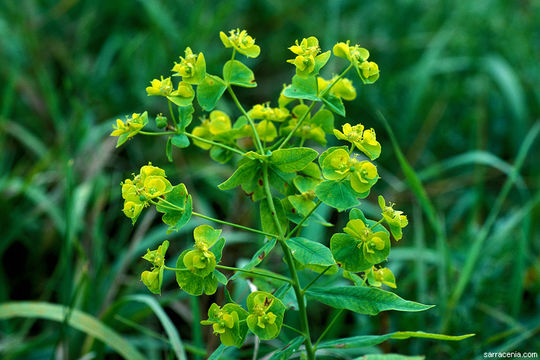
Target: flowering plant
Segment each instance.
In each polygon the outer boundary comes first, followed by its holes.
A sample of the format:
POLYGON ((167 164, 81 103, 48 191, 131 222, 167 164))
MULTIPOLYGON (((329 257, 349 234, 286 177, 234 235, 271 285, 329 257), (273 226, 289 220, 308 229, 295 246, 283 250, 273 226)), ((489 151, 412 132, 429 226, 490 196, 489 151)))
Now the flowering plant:
MULTIPOLYGON (((276 339, 284 326, 300 334, 281 349, 275 351, 272 358, 287 358, 297 350, 314 360, 317 351, 340 346, 361 346, 357 337, 322 342, 326 330, 314 343, 310 331, 307 305, 314 300, 334 308, 372 315, 388 310, 407 311, 424 311, 432 306, 405 300, 381 287, 397 288, 395 276, 386 265, 393 239, 399 242, 408 223, 407 216, 379 196, 380 219, 370 219, 358 208, 360 199, 366 199, 380 178, 375 161, 382 151, 373 129, 360 124, 345 123, 339 131, 334 125, 335 116, 346 117, 345 102, 356 99, 356 89, 347 75, 353 69, 362 84, 373 84, 379 77, 379 67, 369 60, 369 51, 348 41, 336 44, 331 51, 321 51, 318 39, 313 36, 296 42, 289 48, 294 58, 286 61, 296 68, 291 84, 284 86, 275 107, 268 102, 245 108, 236 97, 235 87, 251 88, 257 86, 252 70, 236 58, 237 53, 252 58, 259 56, 260 48, 245 30, 231 30, 228 35, 221 31, 220 36, 225 48, 232 48, 232 57, 224 64, 221 76, 207 73, 204 53, 194 53, 190 46, 171 70, 180 81, 175 85, 170 77, 152 80, 147 90, 148 95, 164 97, 169 105, 170 119, 161 114, 156 115, 156 126, 167 130, 162 132, 142 131, 149 121, 147 113, 135 114, 125 122, 119 119, 111 136, 118 136, 118 147, 137 134, 167 137, 166 156, 172 162, 172 147, 185 148, 193 144, 209 152, 211 158, 221 163, 236 163, 236 169, 227 180, 217 186, 224 191, 241 188, 258 207, 262 229, 252 228, 212 218, 194 211, 191 196, 184 184, 171 185, 163 169, 150 164, 142 166, 139 174, 123 182, 124 212, 134 223, 145 208, 154 206, 171 231, 178 231, 194 216, 265 236, 267 241, 244 267, 238 268, 221 264, 226 242, 219 230, 207 225, 196 226, 193 234, 194 245, 180 254, 173 268, 164 264, 169 241, 142 257, 153 265, 150 271, 143 271, 141 279, 151 292, 160 295, 164 271, 174 271, 179 288, 192 295, 213 294, 222 285, 229 301, 223 305, 212 304, 208 310, 208 319, 201 324, 210 325, 224 346, 241 347, 250 332, 262 340, 276 339), (328 246, 302 236, 302 229, 315 221, 331 227, 316 211, 322 204, 349 213, 349 220, 343 230, 333 233, 328 246), (254 291, 245 299, 232 299, 226 287, 241 274, 266 279, 270 285, 254 291), (257 267, 278 243, 288 270, 287 276, 257 267), (322 77, 320 73, 334 53, 344 64, 344 71, 330 78, 322 77), (239 110, 239 116, 215 109, 226 90, 239 110), (319 151, 307 145, 314 144, 325 145, 330 135, 346 143, 319 151), (315 287, 323 275, 339 278, 334 287, 315 287), (189 131, 197 103, 207 115, 189 131), (283 316, 290 311, 298 311, 299 324, 287 324, 283 316), (300 283, 298 273, 313 272, 312 280, 306 284, 300 283), (295 302, 283 302, 288 293, 293 295, 295 302)), ((372 338, 370 346, 392 338, 424 337, 448 340, 459 340, 471 335, 457 337, 419 332, 397 332, 372 338)))

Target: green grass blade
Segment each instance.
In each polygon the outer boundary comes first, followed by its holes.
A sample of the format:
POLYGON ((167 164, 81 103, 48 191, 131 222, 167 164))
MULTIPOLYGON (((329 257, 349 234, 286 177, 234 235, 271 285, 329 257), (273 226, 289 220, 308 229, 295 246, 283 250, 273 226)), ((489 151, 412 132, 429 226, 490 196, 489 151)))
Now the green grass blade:
MULTIPOLYGON (((68 323, 70 326, 102 341, 128 360, 144 360, 145 358, 142 354, 116 332, 89 314, 73 309, 69 318, 68 323)), ((9 302, 0 304, 0 319, 8 319, 16 317, 34 318, 38 318, 60 322, 64 321, 67 308, 61 305, 43 302, 9 302)))
POLYGON ((480 230, 474 243, 469 252, 456 286, 449 301, 447 311, 443 320, 441 329, 445 330, 454 308, 461 298, 465 289, 469 282, 473 273, 476 264, 481 254, 483 245, 494 223, 498 216, 504 202, 516 180, 526 157, 536 137, 540 131, 540 121, 532 127, 523 141, 515 161, 514 168, 512 172, 505 182, 484 224, 480 230))
POLYGON ((126 297, 125 300, 131 301, 135 301, 143 303, 149 306, 156 315, 160 321, 164 328, 170 341, 172 347, 176 355, 179 360, 185 360, 187 359, 183 344, 179 334, 176 328, 161 306, 154 297, 147 295, 132 295, 126 297))
POLYGON ((415 171, 410 165, 401 150, 393 131, 385 117, 380 111, 376 111, 376 115, 383 125, 388 133, 395 153, 401 168, 414 194, 420 203, 421 207, 436 235, 437 249, 441 258, 441 263, 438 268, 438 274, 439 296, 445 297, 447 290, 446 272, 448 252, 446 246, 446 237, 442 226, 436 212, 435 208, 429 198, 421 181, 415 171))

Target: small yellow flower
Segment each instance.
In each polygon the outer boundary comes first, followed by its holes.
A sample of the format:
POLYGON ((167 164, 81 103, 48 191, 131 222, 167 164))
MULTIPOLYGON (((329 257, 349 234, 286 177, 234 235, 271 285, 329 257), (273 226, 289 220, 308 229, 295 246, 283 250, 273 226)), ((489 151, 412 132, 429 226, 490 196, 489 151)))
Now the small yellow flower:
POLYGON ((170 96, 174 89, 170 76, 164 79, 161 75, 161 80, 155 79, 151 81, 151 86, 146 88, 146 93, 147 91, 148 96, 170 96))
POLYGON ((372 79, 376 77, 378 78, 379 73, 379 69, 377 64, 375 62, 365 61, 359 65, 359 69, 361 70, 363 76, 367 79, 372 79))
POLYGON ((134 113, 133 112, 132 116, 127 118, 125 122, 119 119, 116 120, 116 125, 113 125, 113 130, 109 136, 118 136, 123 138, 119 140, 119 146, 128 139, 136 135, 147 124, 148 120, 147 112, 142 113, 144 114, 134 113))
POLYGON ((204 56, 201 52, 197 55, 193 53, 190 47, 185 48, 185 57, 180 57, 181 63, 176 63, 172 69, 172 71, 176 73, 172 76, 181 76, 184 81, 190 84, 194 84, 198 85, 203 81, 206 75, 206 65, 204 56))
POLYGON ((357 45, 351 46, 349 40, 345 43, 341 42, 336 44, 333 49, 333 52, 335 56, 341 57, 348 60, 352 62, 362 62, 367 60, 370 55, 368 50, 357 45))
POLYGON ((348 123, 345 123, 342 128, 343 132, 336 129, 333 130, 335 136, 339 139, 349 141, 367 156, 372 160, 373 160, 379 157, 381 150, 381 145, 376 139, 375 131, 372 129, 368 129, 364 130, 364 126, 360 124, 352 126, 348 123))
POLYGON ((247 31, 245 30, 240 31, 239 29, 229 31, 229 37, 224 32, 220 32, 220 38, 226 48, 233 47, 237 51, 245 56, 255 58, 260 54, 260 47, 257 45, 255 45, 255 39, 248 35, 247 31))

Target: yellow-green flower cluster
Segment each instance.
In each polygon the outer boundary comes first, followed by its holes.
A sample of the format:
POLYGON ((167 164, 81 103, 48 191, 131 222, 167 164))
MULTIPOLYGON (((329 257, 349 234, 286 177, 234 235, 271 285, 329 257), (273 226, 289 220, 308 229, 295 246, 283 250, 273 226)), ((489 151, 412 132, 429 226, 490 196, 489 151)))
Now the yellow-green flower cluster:
MULTIPOLYGON (((355 99, 357 95, 356 90, 351 80, 346 78, 341 78, 333 85, 329 92, 332 95, 347 101, 351 101, 355 99)), ((317 78, 319 93, 325 89, 333 83, 338 78, 335 75, 331 80, 327 80, 321 77, 317 78)))
POLYGON ((165 257, 166 252, 169 246, 169 242, 166 239, 156 250, 152 250, 147 249, 147 252, 142 258, 148 261, 153 265, 151 271, 144 271, 141 275, 141 280, 153 294, 161 294, 161 287, 163 276, 165 257))
POLYGON ((279 334, 282 323, 285 307, 281 302, 281 301, 270 294, 262 291, 257 291, 249 294, 247 301, 249 315, 247 317, 247 323, 250 330, 263 340, 273 339, 279 334))
POLYGON ((243 344, 247 331, 246 318, 248 314, 247 311, 237 304, 229 303, 221 307, 214 303, 210 307, 208 311, 208 320, 201 321, 201 325, 211 325, 215 334, 220 336, 220 341, 227 346, 235 346, 239 347, 243 344))
POLYGON ((237 51, 245 56, 255 58, 260 54, 260 47, 255 44, 255 39, 248 35, 247 30, 241 30, 238 29, 234 30, 230 30, 228 37, 224 32, 220 32, 220 38, 226 48, 233 47, 237 51))
POLYGON ((369 262, 374 264, 380 262, 380 259, 375 254, 381 252, 386 249, 385 248, 388 241, 388 235, 385 231, 373 232, 371 228, 367 227, 361 219, 354 219, 349 221, 344 229, 344 232, 350 235, 357 240, 357 247, 362 250, 365 259, 369 262))
MULTIPOLYGON (((215 138, 230 131, 231 129, 231 122, 230 118, 227 114, 223 112, 218 110, 214 110, 209 114, 209 119, 205 118, 201 119, 201 125, 197 126, 192 130, 192 134, 198 137, 206 139, 211 140, 215 138)), ((194 139, 194 144, 198 146, 203 149, 207 150, 211 148, 213 145, 199 140, 194 139)))
POLYGON ((364 83, 369 84, 374 83, 379 77, 379 70, 378 66, 375 62, 367 61, 370 55, 368 50, 357 45, 351 46, 349 40, 345 43, 341 42, 336 44, 333 49, 334 55, 348 60, 353 63, 360 77, 364 83))
POLYGON ((370 161, 360 161, 354 158, 351 158, 348 152, 343 149, 336 149, 325 158, 322 165, 324 177, 329 180, 335 180, 350 179, 351 187, 358 193, 366 193, 376 183, 379 178, 377 169, 370 161))
POLYGON ((381 150, 381 145, 376 139, 376 135, 374 129, 364 129, 364 125, 360 124, 352 126, 348 123, 345 123, 342 128, 343 132, 336 129, 333 130, 335 136, 339 139, 349 141, 373 161, 380 156, 381 150))
POLYGON ((150 200, 163 195, 171 191, 173 188, 169 181, 166 178, 165 171, 150 164, 142 167, 139 174, 132 179, 126 179, 122 184, 122 196, 124 200, 124 204, 123 213, 129 218, 131 218, 134 224, 144 207, 148 206, 150 200))
POLYGON ((204 79, 206 75, 206 66, 205 59, 203 53, 200 53, 197 55, 193 53, 191 48, 187 47, 185 50, 185 57, 180 57, 181 63, 176 63, 172 69, 172 71, 176 73, 172 76, 181 76, 183 81, 189 84, 199 85, 204 79))
POLYGON ((297 56, 293 59, 286 60, 291 64, 295 65, 296 69, 297 75, 304 76, 310 75, 315 72, 316 68, 316 59, 321 50, 319 46, 319 42, 317 38, 312 36, 304 39, 299 43, 297 39, 294 45, 288 48, 297 56))
POLYGON ((146 111, 143 113, 134 113, 129 117, 126 118, 125 122, 120 119, 116 119, 116 125, 113 125, 113 130, 110 135, 118 137, 117 148, 121 145, 130 138, 131 138, 141 131, 148 122, 148 115, 146 111))
POLYGON ((382 211, 382 216, 384 220, 388 225, 392 234, 396 240, 400 240, 402 237, 402 229, 408 225, 408 220, 406 215, 403 215, 403 211, 394 210, 393 208, 394 204, 390 203, 388 207, 382 195, 378 196, 378 202, 380 207, 382 211))

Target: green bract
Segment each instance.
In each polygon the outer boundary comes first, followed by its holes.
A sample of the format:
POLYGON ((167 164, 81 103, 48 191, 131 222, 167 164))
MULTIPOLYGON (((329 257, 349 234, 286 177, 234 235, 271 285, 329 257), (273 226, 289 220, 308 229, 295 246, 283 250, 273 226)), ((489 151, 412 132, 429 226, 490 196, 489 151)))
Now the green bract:
POLYGON ((385 206, 386 203, 382 195, 379 195, 378 200, 379 205, 382 211, 382 216, 384 220, 389 226, 390 230, 392 234, 396 240, 400 240, 402 237, 402 229, 408 225, 408 221, 406 215, 402 215, 403 213, 402 211, 394 210, 393 208, 394 204, 390 204, 390 206, 385 206))
POLYGON ((152 293, 160 295, 163 278, 164 265, 165 257, 166 252, 169 246, 169 242, 166 240, 155 250, 151 251, 148 249, 146 254, 143 257, 143 259, 147 260, 153 265, 151 271, 144 271, 141 275, 141 280, 147 287, 152 293))
POLYGON ((249 314, 247 318, 247 324, 250 330, 262 340, 269 340, 278 336, 282 326, 284 313, 286 309, 282 302, 271 294, 261 291, 257 291, 250 294, 247 299, 247 305, 249 314))
POLYGON ((126 142, 130 138, 134 136, 138 133, 147 125, 148 121, 148 115, 146 111, 143 114, 133 113, 131 117, 127 117, 125 123, 119 119, 116 120, 116 125, 113 125, 114 131, 109 135, 114 136, 118 136, 117 148, 126 142))
POLYGON ((221 341, 223 345, 240 347, 243 343, 248 331, 248 327, 246 323, 246 319, 248 316, 248 312, 240 306, 232 303, 227 303, 222 308, 215 304, 211 305, 208 311, 208 320, 201 321, 201 324, 206 325, 212 325, 214 334, 219 335, 221 341))
POLYGON ((248 57, 257 57, 260 53, 260 47, 257 45, 255 45, 255 39, 248 35, 246 30, 241 30, 238 29, 234 30, 230 30, 228 37, 224 32, 220 32, 220 38, 226 48, 233 47, 237 51, 242 54, 248 57))
POLYGON ((194 55, 190 47, 185 48, 185 57, 180 57, 181 63, 176 63, 172 69, 173 72, 175 72, 174 76, 181 76, 183 81, 189 84, 200 85, 205 78, 206 74, 206 66, 205 59, 203 53, 199 53, 198 55, 194 55))
POLYGON ((390 250, 390 239, 388 233, 384 231, 375 231, 365 224, 363 220, 359 219, 352 219, 347 224, 345 228, 343 229, 345 233, 337 233, 332 236, 330 244, 330 248, 335 260, 343 269, 354 272, 364 271, 368 269, 373 265, 383 261, 388 257, 390 250))
MULTIPOLYGON (((360 124, 345 123, 340 130, 335 128, 335 114, 346 117, 345 101, 353 101, 357 96, 355 85, 346 75, 353 69, 364 84, 371 84, 379 78, 378 65, 368 60, 370 51, 347 42, 335 44, 333 54, 349 62, 341 73, 327 77, 318 74, 332 57, 332 52, 322 50, 316 37, 308 37, 290 47, 295 58, 286 60, 296 67, 289 85, 285 85, 276 104, 259 98, 262 93, 254 94, 259 103, 243 106, 234 91, 241 86, 246 92, 257 85, 254 72, 238 58, 237 53, 256 58, 261 50, 245 30, 236 29, 219 35, 225 47, 233 49, 231 56, 223 65, 220 76, 207 73, 205 56, 186 47, 184 55, 172 68, 173 75, 152 80, 146 90, 148 95, 156 96, 169 107, 170 114, 155 116, 155 124, 161 132, 141 131, 148 123, 148 113, 135 113, 124 121, 118 120, 111 135, 118 136, 118 147, 136 134, 166 136, 165 155, 173 163, 173 146, 183 150, 192 144, 209 152, 210 157, 218 163, 232 163, 231 175, 217 187, 226 191, 240 187, 254 203, 255 215, 247 217, 242 225, 214 218, 194 211, 194 203, 184 183, 171 184, 164 170, 150 164, 141 167, 140 172, 122 183, 123 213, 135 223, 144 208, 155 205, 164 224, 168 225, 167 233, 181 229, 194 216, 252 233, 248 244, 261 244, 242 268, 220 264, 225 243, 220 230, 207 225, 196 226, 193 232, 194 243, 179 255, 174 268, 164 265, 168 241, 143 256, 152 266, 140 275, 143 282, 152 293, 160 294, 165 270, 174 271, 179 288, 192 295, 213 295, 222 283, 224 291, 215 297, 228 299, 224 306, 211 305, 203 325, 210 325, 222 344, 210 358, 218 358, 225 346, 242 347, 249 330, 263 341, 279 338, 283 345, 265 358, 284 359, 293 356, 315 360, 315 349, 323 349, 324 342, 313 345, 309 325, 307 299, 316 300, 330 307, 372 315, 388 310, 409 311, 425 311, 429 306, 405 300, 378 287, 384 285, 395 289, 397 280, 389 268, 382 267, 391 253, 390 233, 399 241, 408 218, 379 196, 380 220, 368 219, 358 207, 361 199, 366 199, 380 177, 373 162, 381 155, 381 144, 377 141, 375 131, 360 124), (319 212, 321 204, 339 211, 349 210, 349 219, 342 232, 335 232, 324 214, 330 218, 329 211, 319 212), (300 336, 291 339, 280 333, 286 308, 285 304, 298 310, 288 327, 298 328, 300 336), (319 223, 334 231, 320 242, 314 240, 305 229, 314 223, 319 223), (348 142, 347 146, 325 147, 328 133, 348 142), (279 259, 283 259, 289 269, 284 275, 277 272, 279 259), (248 222, 258 217, 259 228, 251 228, 248 222), (327 281, 324 287, 311 286, 325 277, 327 281), (231 102, 219 102, 226 91, 231 102), (280 253, 265 261, 271 251, 280 253), (247 302, 247 311, 237 303, 247 302), (245 288, 256 290, 246 296, 245 288), (201 120, 191 125, 194 115, 201 120), (300 275, 304 270, 317 272, 300 275), (258 268, 264 263, 269 268, 258 268)), ((218 176, 229 167, 219 167, 218 176)), ((225 258, 235 264, 235 255, 225 258)))

